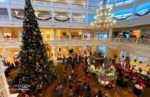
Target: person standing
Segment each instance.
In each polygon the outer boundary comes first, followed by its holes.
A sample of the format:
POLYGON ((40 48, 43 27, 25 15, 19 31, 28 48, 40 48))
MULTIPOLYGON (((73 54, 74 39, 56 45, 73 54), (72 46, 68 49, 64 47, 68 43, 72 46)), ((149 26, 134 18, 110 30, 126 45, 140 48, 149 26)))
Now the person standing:
POLYGON ((91 86, 89 82, 88 81, 85 88, 86 90, 87 97, 91 97, 91 86))
POLYGON ((77 96, 79 95, 79 85, 77 80, 74 84, 74 88, 77 96))

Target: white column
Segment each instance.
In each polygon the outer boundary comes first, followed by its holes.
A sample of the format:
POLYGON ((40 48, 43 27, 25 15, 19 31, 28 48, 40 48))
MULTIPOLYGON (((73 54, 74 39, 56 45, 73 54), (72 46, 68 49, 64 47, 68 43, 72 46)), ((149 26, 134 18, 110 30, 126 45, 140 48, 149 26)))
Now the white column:
POLYGON ((3 82, 1 83, 2 85, 2 89, 5 89, 3 90, 4 92, 4 97, 10 97, 9 87, 8 86, 5 74, 4 75, 4 70, 5 68, 3 64, 2 59, 0 59, 0 76, 2 79, 0 82, 3 82))
POLYGON ((84 49, 85 45, 82 45, 82 54, 84 54, 84 49))
POLYGON ((22 39, 22 31, 20 31, 18 32, 19 36, 19 41, 23 40, 22 39))
MULTIPOLYGON (((6 97, 10 97, 10 93, 8 84, 7 83, 6 77, 4 73, 4 71, 0 71, 0 76, 2 77, 2 81, 4 85, 5 86, 1 88, 4 88, 4 93, 7 93, 3 95, 6 95, 6 97)), ((0 65, 1 65, 1 64, 0 63, 0 65)))
POLYGON ((84 40, 84 30, 82 30, 81 39, 82 40, 84 40))
POLYGON ((0 39, 4 38, 3 37, 3 34, 0 30, 0 39))
POLYGON ((55 28, 54 31, 54 40, 57 40, 57 33, 55 28))
POLYGON ((136 44, 138 44, 138 39, 140 38, 136 38, 136 44))
POLYGON ((112 35, 113 31, 111 27, 109 30, 109 36, 108 40, 111 41, 112 39, 112 35))
POLYGON ((12 17, 12 13, 10 7, 10 0, 8 0, 7 8, 8 12, 9 20, 12 21, 13 20, 12 17))
POLYGON ((97 40, 97 36, 96 38, 97 32, 94 32, 94 35, 93 40, 97 40))
POLYGON ((52 22, 52 26, 55 26, 55 22, 54 15, 54 5, 53 0, 51 0, 50 4, 51 10, 52 22))
POLYGON ((69 0, 69 14, 70 22, 69 20, 70 24, 70 28, 72 25, 72 0, 69 0))
POLYGON ((86 26, 88 26, 88 16, 89 12, 88 11, 88 7, 89 3, 88 0, 86 0, 86 26))
POLYGON ((97 51, 97 45, 94 45, 93 50, 93 52, 97 51))
POLYGON ((69 41, 71 41, 72 40, 70 28, 69 30, 69 41))
POLYGON ((5 59, 6 61, 8 57, 7 50, 6 48, 2 48, 3 55, 2 53, 2 55, 5 59))

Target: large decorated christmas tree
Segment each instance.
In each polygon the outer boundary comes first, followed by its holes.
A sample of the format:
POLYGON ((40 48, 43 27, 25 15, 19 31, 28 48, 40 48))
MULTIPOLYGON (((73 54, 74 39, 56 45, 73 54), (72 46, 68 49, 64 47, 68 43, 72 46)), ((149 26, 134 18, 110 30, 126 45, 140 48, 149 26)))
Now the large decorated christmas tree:
POLYGON ((24 17, 23 25, 22 40, 22 44, 20 53, 19 58, 20 58, 21 68, 20 72, 16 78, 15 81, 15 83, 21 85, 19 86, 24 86, 21 88, 26 88, 31 94, 31 92, 38 93, 38 91, 44 89, 50 82, 51 84, 54 79, 53 73, 51 72, 51 68, 50 64, 45 47, 38 24, 37 19, 34 13, 34 10, 31 4, 31 1, 29 0, 25 0, 24 17), (19 79, 18 81, 16 80, 19 79))

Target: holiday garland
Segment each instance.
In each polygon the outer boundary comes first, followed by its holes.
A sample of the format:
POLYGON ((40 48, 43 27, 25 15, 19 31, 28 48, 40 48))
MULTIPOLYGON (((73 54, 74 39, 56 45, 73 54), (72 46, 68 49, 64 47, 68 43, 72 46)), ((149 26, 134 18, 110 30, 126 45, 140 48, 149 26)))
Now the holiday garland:
POLYGON ((149 10, 142 14, 138 13, 138 12, 133 14, 120 19, 121 18, 114 17, 114 19, 119 20, 123 20, 127 19, 132 16, 140 16, 138 17, 148 15, 150 12, 150 8, 149 10))
POLYGON ((55 17, 54 18, 55 20, 61 22, 65 22, 70 20, 69 16, 67 19, 62 20, 55 17))
MULTIPOLYGON (((53 17, 50 17, 43 19, 36 17, 37 20, 46 21, 44 20, 49 20, 53 17)), ((23 17, 19 17, 15 15, 12 15, 13 17, 17 19, 24 20, 24 18, 23 17)))
MULTIPOLYGON (((132 16, 140 16, 138 17, 148 15, 150 12, 150 8, 149 10, 142 14, 138 13, 138 12, 128 16, 122 18, 118 18, 114 16, 113 18, 116 20, 125 20, 132 16)), ((67 15, 67 18, 63 20, 58 18, 57 17, 56 15, 54 18, 56 21, 63 22, 65 22, 70 20, 70 19, 67 15)), ((52 19, 51 15, 50 17, 43 19, 36 17, 37 20, 46 21, 47 21, 52 19)), ((24 20, 24 18, 16 16, 17 15, 12 15, 14 18, 24 20)))
MULTIPOLYGON (((56 17, 54 17, 55 20, 61 22, 65 22, 70 20, 70 19, 67 15, 67 18, 63 20, 56 17)), ((43 19, 36 17, 37 20, 43 21, 47 21, 52 19, 52 17, 50 17, 43 19)), ((24 18, 16 16, 17 15, 12 15, 13 17, 17 19, 24 20, 24 18)))
POLYGON ((132 16, 133 15, 128 15, 130 16, 127 16, 123 18, 112 17, 114 18, 112 19, 119 20, 124 20, 132 16))
POLYGON ((149 14, 150 12, 150 8, 149 10, 142 14, 138 13, 133 14, 136 16, 144 16, 149 14))

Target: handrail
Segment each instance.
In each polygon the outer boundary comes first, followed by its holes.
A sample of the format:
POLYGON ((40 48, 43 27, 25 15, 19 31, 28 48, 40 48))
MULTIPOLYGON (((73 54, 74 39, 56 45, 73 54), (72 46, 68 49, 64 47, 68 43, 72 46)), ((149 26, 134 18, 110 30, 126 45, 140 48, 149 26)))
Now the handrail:
MULTIPOLYGON (((119 42, 123 43, 127 43, 139 45, 142 44, 146 45, 150 45, 150 39, 148 38, 113 38, 112 37, 111 42, 118 42, 119 44, 119 42)), ((54 42, 67 41, 65 42, 69 41, 73 42, 76 41, 109 41, 109 39, 99 39, 90 37, 92 38, 90 39, 82 39, 82 37, 77 37, 71 38, 71 41, 69 38, 69 37, 64 38, 66 37, 62 38, 58 39, 60 38, 53 38, 56 40, 45 39, 43 40, 54 42)), ((9 42, 11 43, 12 42, 20 42, 21 40, 21 38, 1 38, 0 42, 10 43, 9 42)))

